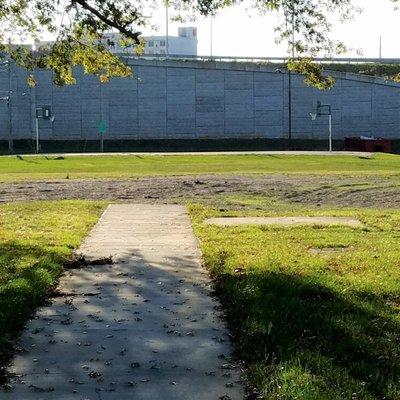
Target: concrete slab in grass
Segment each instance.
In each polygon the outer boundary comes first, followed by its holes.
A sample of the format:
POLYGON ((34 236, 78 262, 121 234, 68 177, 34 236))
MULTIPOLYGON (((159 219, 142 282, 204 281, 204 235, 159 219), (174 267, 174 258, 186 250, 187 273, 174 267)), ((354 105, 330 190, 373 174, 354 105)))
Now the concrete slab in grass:
POLYGON ((346 217, 331 217, 321 216, 313 217, 301 216, 299 217, 232 217, 210 218, 205 220, 205 223, 214 225, 223 226, 255 225, 267 225, 290 226, 300 226, 304 225, 319 226, 346 226, 354 228, 361 227, 363 226, 362 222, 356 218, 346 217))

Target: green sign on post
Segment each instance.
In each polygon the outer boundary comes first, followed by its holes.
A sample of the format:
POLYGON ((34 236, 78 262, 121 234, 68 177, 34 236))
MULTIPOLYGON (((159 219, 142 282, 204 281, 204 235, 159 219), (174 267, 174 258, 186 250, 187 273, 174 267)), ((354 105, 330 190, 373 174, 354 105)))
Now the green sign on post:
POLYGON ((99 124, 98 130, 99 128, 99 133, 102 134, 102 135, 106 133, 107 129, 107 125, 105 121, 101 121, 99 124))
POLYGON ((104 150, 104 140, 103 135, 106 133, 107 129, 107 125, 105 121, 100 121, 98 128, 100 136, 100 151, 103 152, 104 150))

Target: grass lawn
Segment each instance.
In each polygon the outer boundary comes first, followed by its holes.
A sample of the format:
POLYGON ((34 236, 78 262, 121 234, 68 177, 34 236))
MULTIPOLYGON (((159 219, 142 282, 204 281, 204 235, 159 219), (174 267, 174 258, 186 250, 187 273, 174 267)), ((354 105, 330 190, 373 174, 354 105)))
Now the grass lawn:
MULTIPOLYGON (((248 195, 225 196, 221 195, 188 206, 195 231, 200 241, 206 265, 215 279, 217 292, 224 306, 239 355, 246 362, 248 379, 263 398, 270 400, 400 400, 400 209, 332 209, 285 203, 271 198, 248 195), (202 222, 208 216, 255 216, 325 215, 358 217, 364 224, 364 228, 332 227, 221 227, 206 225, 202 222)), ((0 374, 12 341, 18 334, 29 316, 62 272, 62 265, 80 243, 106 206, 106 202, 72 201, 0 204, 0 374)), ((397 175, 398 156, 378 155, 372 161, 355 157, 249 156, 97 157, 79 157, 62 160, 0 158, 0 180, 65 178, 62 163, 70 164, 70 178, 144 175, 222 172, 352 174, 397 175)))
POLYGON ((0 181, 32 180, 39 179, 114 178, 126 178, 142 176, 165 176, 193 174, 251 173, 268 174, 273 173, 296 174, 332 174, 391 175, 400 173, 400 155, 377 154, 370 159, 364 157, 350 156, 285 155, 190 155, 156 156, 152 155, 134 156, 93 156, 53 157, 33 157, 25 156, 21 159, 17 157, 0 157, 0 181))
POLYGON ((90 229, 97 221, 106 204, 101 202, 63 201, 59 202, 36 202, 0 205, 0 367, 6 360, 9 347, 12 341, 17 335, 25 323, 30 314, 43 300, 44 296, 48 290, 56 281, 62 271, 62 265, 71 255, 73 249, 77 248, 90 229))
POLYGON ((221 200, 220 206, 190 204, 190 211, 196 233, 200 241, 206 265, 216 280, 216 289, 227 311, 229 325, 235 339, 239 354, 246 361, 248 378, 266 400, 335 400, 400 399, 400 211, 371 209, 315 209, 276 202, 265 198, 247 197, 232 197, 221 200), (203 223, 204 218, 216 216, 251 215, 300 215, 357 216, 366 225, 362 228, 334 227, 224 227, 210 226, 203 223), (237 206, 242 206, 244 211, 231 211, 237 206))

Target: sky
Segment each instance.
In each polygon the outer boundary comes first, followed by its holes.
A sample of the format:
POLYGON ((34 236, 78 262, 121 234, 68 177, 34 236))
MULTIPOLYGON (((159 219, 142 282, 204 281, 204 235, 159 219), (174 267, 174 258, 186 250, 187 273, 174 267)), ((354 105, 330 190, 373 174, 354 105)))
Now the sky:
MULTIPOLYGON (((288 48, 284 45, 276 45, 274 28, 279 22, 279 17, 275 12, 265 16, 261 16, 255 12, 248 12, 245 5, 223 9, 213 20, 212 53, 216 56, 260 57, 285 56, 288 48)), ((357 50, 362 51, 362 57, 379 57, 379 37, 382 36, 382 57, 390 58, 395 57, 400 58, 400 10, 396 11, 392 3, 388 0, 357 0, 354 2, 365 10, 353 20, 344 24, 335 20, 333 32, 334 37, 344 42, 349 49, 348 53, 342 56, 358 57, 357 50)), ((180 23, 170 23, 169 35, 177 35, 178 25, 198 26, 198 55, 210 55, 210 18, 200 18, 196 21, 184 24, 180 23)), ((158 26, 157 30, 145 30, 143 34, 165 34, 165 10, 161 5, 158 10, 153 13, 153 22, 158 26)))

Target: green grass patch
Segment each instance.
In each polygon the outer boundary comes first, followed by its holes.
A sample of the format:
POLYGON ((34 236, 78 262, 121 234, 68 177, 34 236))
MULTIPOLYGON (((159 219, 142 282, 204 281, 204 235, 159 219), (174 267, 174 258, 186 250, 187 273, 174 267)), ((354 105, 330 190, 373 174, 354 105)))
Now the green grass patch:
POLYGON ((46 293, 51 286, 55 284, 63 269, 63 263, 70 258, 73 250, 78 247, 90 229, 96 222, 105 206, 104 202, 64 201, 58 202, 38 202, 0 205, 0 364, 5 362, 10 345, 24 325, 27 319, 34 310, 43 300, 46 293))
POLYGON ((391 175, 400 173, 400 155, 377 154, 370 159, 365 157, 347 156, 289 155, 163 155, 117 156, 109 155, 103 156, 39 157, 25 156, 21 158, 15 157, 0 157, 0 181, 10 181, 44 179, 109 178, 126 178, 142 176, 163 176, 201 174, 251 174, 255 173, 264 174, 338 174, 391 175))
POLYGON ((228 322, 240 355, 246 361, 248 378, 265 400, 285 400, 400 399, 400 268, 400 211, 383 211, 371 209, 316 209, 273 202, 271 199, 230 197, 225 203, 227 210, 200 204, 190 204, 190 211, 196 233, 200 241, 206 265, 216 280, 216 290, 227 312, 228 322), (358 217, 364 224, 364 228, 335 227, 294 227, 260 226, 220 227, 203 224, 203 220, 209 216, 260 215, 266 216, 311 215, 346 216, 358 217), (236 204, 242 204, 246 207, 239 211, 236 204))

